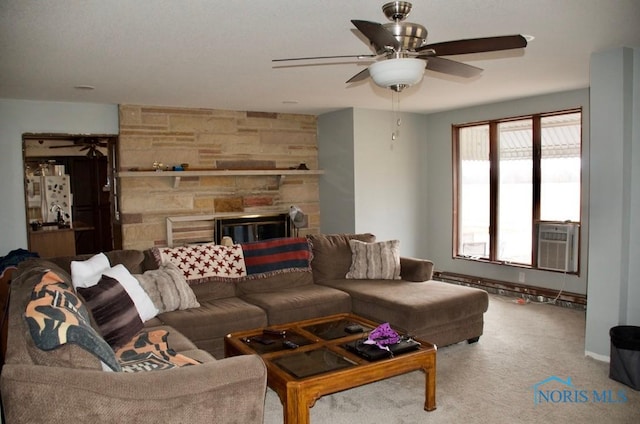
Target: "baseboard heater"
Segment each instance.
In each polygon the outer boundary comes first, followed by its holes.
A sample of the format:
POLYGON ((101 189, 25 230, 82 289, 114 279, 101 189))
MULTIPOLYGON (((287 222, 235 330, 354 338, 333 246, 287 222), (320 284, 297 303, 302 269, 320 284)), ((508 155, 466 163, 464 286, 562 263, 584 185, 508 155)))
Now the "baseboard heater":
POLYGON ((461 274, 453 273, 445 271, 435 271, 433 278, 436 280, 468 286, 480 288, 485 290, 491 293, 514 297, 524 298, 534 302, 548 302, 558 298, 555 303, 560 306, 569 307, 582 310, 586 309, 587 299, 585 295, 567 292, 563 292, 558 296, 559 291, 538 287, 520 285, 508 282, 461 274))

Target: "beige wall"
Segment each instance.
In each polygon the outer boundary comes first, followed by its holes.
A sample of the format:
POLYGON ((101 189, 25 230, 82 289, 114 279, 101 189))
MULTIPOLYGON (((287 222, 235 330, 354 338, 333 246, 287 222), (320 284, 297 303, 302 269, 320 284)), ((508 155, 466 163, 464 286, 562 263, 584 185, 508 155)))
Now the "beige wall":
MULTIPOLYGON (((303 162, 311 169, 318 169, 316 116, 303 115, 126 105, 121 105, 119 109, 120 129, 118 171, 151 170, 155 161, 161 162, 166 168, 188 162, 189 170, 204 169, 250 169, 295 168, 303 162)), ((298 206, 309 216, 309 228, 300 230, 300 234, 319 232, 320 220, 318 175, 291 175, 281 180, 276 176, 196 176, 182 177, 179 186, 175 189, 172 177, 120 177, 120 206, 124 248, 140 249, 166 245, 166 217, 234 212, 261 212, 286 211, 292 203, 298 206)))

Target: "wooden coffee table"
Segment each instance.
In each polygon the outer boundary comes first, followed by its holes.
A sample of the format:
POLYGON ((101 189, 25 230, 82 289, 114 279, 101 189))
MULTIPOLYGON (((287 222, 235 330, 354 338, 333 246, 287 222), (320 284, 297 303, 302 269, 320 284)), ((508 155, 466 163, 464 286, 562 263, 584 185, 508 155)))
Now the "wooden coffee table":
POLYGON ((367 337, 368 332, 380 324, 352 314, 339 314, 330 316, 267 327, 275 333, 284 331, 284 335, 265 333, 263 328, 233 333, 225 336, 225 356, 248 354, 259 354, 266 365, 268 373, 268 384, 278 395, 283 406, 285 424, 309 424, 309 410, 320 397, 416 370, 422 370, 426 377, 424 410, 431 411, 436 409, 435 395, 436 385, 436 346, 421 340, 419 349, 374 361, 369 361, 345 349, 346 343, 367 337), (345 331, 345 327, 356 324, 362 327, 363 332, 354 334, 345 331), (292 342, 297 346, 287 348, 285 342, 292 342))

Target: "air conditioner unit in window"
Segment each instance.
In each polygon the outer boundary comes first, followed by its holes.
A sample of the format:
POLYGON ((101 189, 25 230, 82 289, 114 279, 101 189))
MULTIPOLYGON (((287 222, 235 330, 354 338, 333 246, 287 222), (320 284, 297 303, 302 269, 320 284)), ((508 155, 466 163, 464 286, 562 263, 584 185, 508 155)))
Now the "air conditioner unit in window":
POLYGON ((537 268, 542 269, 566 272, 577 272, 578 268, 579 224, 574 222, 561 222, 541 221, 538 225, 538 237, 537 268))

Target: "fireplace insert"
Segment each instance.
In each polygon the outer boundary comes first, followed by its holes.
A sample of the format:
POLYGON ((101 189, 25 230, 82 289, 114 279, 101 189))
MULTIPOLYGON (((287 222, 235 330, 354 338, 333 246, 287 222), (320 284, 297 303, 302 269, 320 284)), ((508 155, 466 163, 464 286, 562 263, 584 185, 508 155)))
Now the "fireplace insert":
POLYGON ((216 227, 215 232, 216 243, 220 244, 223 237, 227 236, 232 238, 234 243, 239 243, 256 241, 273 238, 285 237, 289 237, 291 233, 291 227, 289 215, 285 213, 269 215, 261 214, 220 218, 216 218, 215 223, 216 227))

